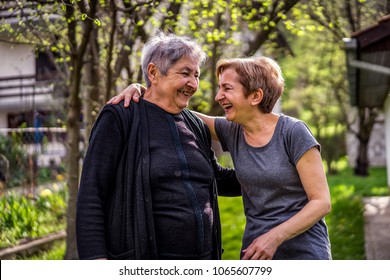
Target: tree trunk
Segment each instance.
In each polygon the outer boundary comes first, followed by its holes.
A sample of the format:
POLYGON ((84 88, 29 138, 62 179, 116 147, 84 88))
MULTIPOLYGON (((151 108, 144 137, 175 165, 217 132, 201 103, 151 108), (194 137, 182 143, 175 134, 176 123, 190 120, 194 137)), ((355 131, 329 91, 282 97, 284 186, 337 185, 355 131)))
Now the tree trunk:
MULTIPOLYGON (((220 116, 224 114, 224 110, 223 109, 218 102, 214 101, 217 94, 218 88, 218 82, 217 78, 215 74, 216 66, 221 54, 219 41, 214 41, 213 43, 212 50, 212 54, 213 54, 210 60, 209 68, 211 85, 212 96, 212 100, 210 100, 211 104, 212 104, 210 109, 208 113, 213 116, 220 116)), ((219 13, 215 16, 216 29, 220 29, 222 23, 221 19, 222 15, 219 13)))
MULTIPOLYGON (((85 130, 83 135, 84 141, 84 145, 83 150, 86 151, 88 147, 88 139, 93 125, 100 109, 105 100, 99 100, 100 92, 100 80, 101 80, 99 68, 98 45, 96 41, 97 35, 95 36, 91 36, 90 43, 88 51, 89 55, 88 63, 86 64, 85 71, 85 75, 87 87, 85 91, 84 106, 84 128, 85 130)), ((94 34, 97 34, 96 30, 94 30, 94 34)))
POLYGON ((369 175, 368 168, 369 170, 368 150, 368 142, 364 141, 360 141, 359 144, 358 152, 358 156, 356 161, 356 165, 354 170, 354 174, 360 176, 367 176, 369 175))
MULTIPOLYGON (((68 260, 78 259, 76 236, 76 204, 78 192, 80 165, 80 137, 81 105, 80 90, 82 73, 83 59, 90 41, 89 39, 94 23, 90 20, 86 20, 83 26, 81 43, 78 44, 76 32, 77 32, 77 23, 74 18, 75 16, 75 7, 73 1, 67 0, 65 8, 66 8, 67 27, 69 43, 72 51, 71 60, 72 70, 70 75, 69 84, 70 92, 68 102, 67 125, 68 140, 67 163, 67 177, 68 195, 67 218, 67 223, 66 252, 64 258, 68 260)), ((90 15, 91 19, 95 17, 98 0, 89 1, 90 15)), ((86 11, 85 2, 77 2, 81 11, 86 11)))
POLYGON ((80 140, 80 133, 81 101, 79 97, 80 73, 72 72, 72 77, 71 92, 69 98, 69 104, 67 118, 68 140, 68 163, 67 174, 68 196, 67 219, 67 235, 66 239, 67 245, 65 256, 65 259, 69 260, 78 259, 76 237, 76 225, 75 221, 76 213, 76 204, 78 192, 79 176, 79 171, 80 150, 79 146, 80 140))
POLYGON ((368 149, 368 145, 372 130, 379 112, 378 108, 359 108, 359 130, 357 136, 359 140, 358 156, 356 160, 356 165, 354 171, 355 175, 360 176, 369 176, 368 168, 369 170, 368 149))

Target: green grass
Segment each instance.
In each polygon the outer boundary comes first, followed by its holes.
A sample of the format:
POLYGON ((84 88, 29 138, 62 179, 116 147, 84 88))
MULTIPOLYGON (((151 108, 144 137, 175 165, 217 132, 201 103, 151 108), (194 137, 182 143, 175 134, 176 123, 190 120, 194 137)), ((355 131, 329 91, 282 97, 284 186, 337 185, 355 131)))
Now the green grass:
MULTIPOLYGON (((327 177, 330 189, 332 202, 332 212, 326 217, 332 249, 332 257, 336 260, 365 260, 364 243, 364 220, 363 216, 364 206, 362 202, 362 197, 371 196, 389 196, 389 190, 387 185, 385 168, 370 168, 370 176, 366 177, 360 177, 354 176, 351 168, 345 167, 339 174, 327 177)), ((241 198, 220 197, 219 200, 221 216, 223 246, 224 250, 223 259, 228 260, 232 260, 239 259, 239 253, 241 245, 241 239, 245 224, 245 220, 241 198)))
POLYGON ((222 234, 222 244, 224 252, 223 255, 223 260, 240 260, 240 255, 241 241, 245 226, 245 217, 241 197, 219 197, 219 203, 221 220, 222 234))
POLYGON ((387 185, 386 168, 371 168, 369 177, 358 177, 353 175, 353 171, 349 168, 342 170, 338 175, 328 176, 328 183, 330 187, 332 202, 332 212, 325 218, 329 228, 329 233, 332 246, 332 251, 333 259, 340 260, 365 260, 364 241, 364 216, 363 218, 364 207, 362 200, 363 197, 376 196, 389 196, 389 188, 387 185))

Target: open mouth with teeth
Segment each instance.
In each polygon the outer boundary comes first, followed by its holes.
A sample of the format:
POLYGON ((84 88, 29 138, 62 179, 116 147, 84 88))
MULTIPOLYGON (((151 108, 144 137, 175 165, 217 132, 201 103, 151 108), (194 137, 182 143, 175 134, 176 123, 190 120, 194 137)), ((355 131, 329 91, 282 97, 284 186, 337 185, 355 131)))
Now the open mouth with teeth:
POLYGON ((233 106, 233 105, 229 103, 224 103, 226 104, 220 104, 224 110, 226 114, 233 106))
POLYGON ((194 92, 190 91, 179 90, 178 92, 188 97, 191 97, 193 93, 194 92))

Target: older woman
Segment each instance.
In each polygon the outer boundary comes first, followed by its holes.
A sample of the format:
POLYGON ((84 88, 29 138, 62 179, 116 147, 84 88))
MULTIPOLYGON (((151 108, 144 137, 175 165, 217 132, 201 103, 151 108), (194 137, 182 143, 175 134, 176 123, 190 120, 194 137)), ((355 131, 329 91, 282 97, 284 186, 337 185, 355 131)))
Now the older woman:
POLYGON ((91 133, 89 146, 83 166, 77 205, 77 240, 80 259, 219 259, 221 255, 220 227, 217 204, 216 183, 220 184, 219 189, 224 190, 226 195, 240 195, 239 184, 235 177, 234 171, 221 168, 217 163, 212 150, 210 132, 201 120, 185 109, 191 97, 198 89, 200 66, 205 59, 205 54, 197 44, 185 38, 161 34, 148 41, 143 50, 142 61, 142 69, 147 86, 146 92, 139 103, 131 103, 129 107, 106 105, 102 110, 91 133))
MULTIPOLYGON (((218 62, 216 72, 219 82, 219 90, 215 99, 225 109, 225 117, 214 117, 198 114, 207 124, 214 139, 219 139, 223 148, 231 153, 237 176, 242 186, 242 192, 246 221, 246 227, 243 237, 241 259, 331 259, 330 243, 324 216, 328 214, 331 206, 328 186, 320 154, 320 146, 305 123, 297 119, 272 112, 275 104, 284 90, 284 81, 280 67, 274 60, 265 57, 222 60, 218 62)), ((130 86, 122 94, 121 98, 125 97, 126 104, 135 92, 130 86)))

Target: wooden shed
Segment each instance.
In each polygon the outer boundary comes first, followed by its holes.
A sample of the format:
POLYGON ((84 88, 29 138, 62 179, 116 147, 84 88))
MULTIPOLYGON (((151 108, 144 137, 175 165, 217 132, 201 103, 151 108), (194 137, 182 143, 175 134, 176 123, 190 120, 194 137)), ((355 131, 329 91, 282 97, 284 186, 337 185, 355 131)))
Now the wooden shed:
POLYGON ((384 110, 385 120, 386 150, 387 180, 389 187, 390 185, 390 94, 390 14, 379 20, 376 24, 362 30, 353 33, 350 38, 344 40, 346 44, 348 77, 350 88, 350 98, 352 106, 363 107, 379 107, 384 110))

